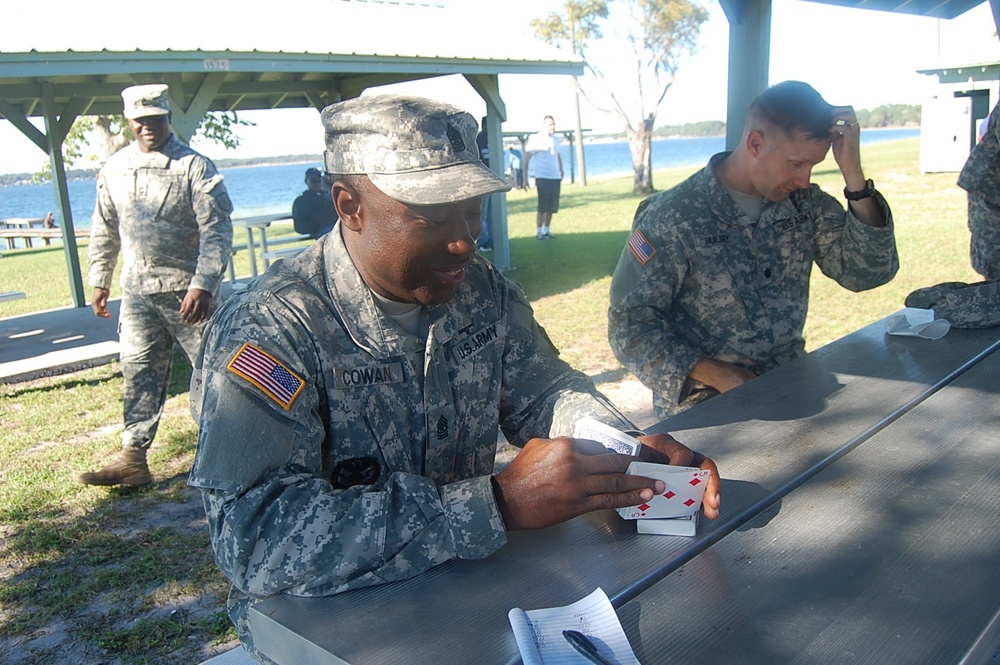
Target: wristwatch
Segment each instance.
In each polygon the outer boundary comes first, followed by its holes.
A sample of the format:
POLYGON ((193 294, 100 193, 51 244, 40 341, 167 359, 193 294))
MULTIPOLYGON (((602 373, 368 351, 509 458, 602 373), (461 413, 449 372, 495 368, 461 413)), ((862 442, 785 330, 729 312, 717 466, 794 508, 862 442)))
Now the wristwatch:
POLYGON ((864 189, 856 191, 850 191, 845 186, 844 195, 849 201, 857 201, 872 196, 875 190, 873 179, 867 179, 864 189))

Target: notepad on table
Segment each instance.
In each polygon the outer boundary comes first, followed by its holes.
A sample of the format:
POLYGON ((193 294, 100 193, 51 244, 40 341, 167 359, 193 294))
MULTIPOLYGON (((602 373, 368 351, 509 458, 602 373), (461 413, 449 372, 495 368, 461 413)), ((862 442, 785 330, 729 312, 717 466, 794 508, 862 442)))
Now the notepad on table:
POLYGON ((599 586, 595 591, 579 601, 563 607, 547 608, 526 611, 519 608, 511 609, 508 615, 524 665, 567 665, 580 663, 581 656, 562 635, 562 630, 576 630, 585 634, 598 648, 603 655, 623 665, 640 665, 625 634, 614 608, 604 591, 599 586))

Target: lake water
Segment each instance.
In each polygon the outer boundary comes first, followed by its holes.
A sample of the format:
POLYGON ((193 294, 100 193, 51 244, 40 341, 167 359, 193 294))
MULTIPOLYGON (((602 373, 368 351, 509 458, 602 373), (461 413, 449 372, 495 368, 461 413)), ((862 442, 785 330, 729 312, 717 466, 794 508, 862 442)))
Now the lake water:
MULTIPOLYGON (((248 215, 290 211, 292 202, 304 190, 303 175, 309 164, 285 164, 221 169, 237 215, 248 215)), ((653 169, 677 166, 701 166, 714 154, 724 149, 725 137, 667 139, 652 141, 653 169)), ((56 210, 54 185, 47 183, 0 187, 0 219, 19 217, 44 217, 47 212, 56 210)), ((623 142, 585 144, 585 155, 588 179, 632 173, 628 143, 623 142)), ((72 180, 68 185, 74 224, 77 228, 89 227, 96 196, 95 180, 72 180)), ((865 130, 862 134, 862 144, 919 137, 920 129, 865 130)), ((570 152, 568 144, 563 145, 563 157, 568 183, 570 174, 570 152)))

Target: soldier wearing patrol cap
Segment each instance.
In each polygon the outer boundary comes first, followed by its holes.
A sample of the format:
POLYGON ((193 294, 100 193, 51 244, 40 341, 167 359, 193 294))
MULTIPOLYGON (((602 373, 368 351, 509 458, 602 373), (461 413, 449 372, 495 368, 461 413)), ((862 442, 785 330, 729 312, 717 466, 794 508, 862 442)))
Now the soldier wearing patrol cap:
MULTIPOLYGON (((599 508, 636 505, 658 488, 656 481, 624 474, 632 458, 610 453, 594 442, 568 439, 574 421, 587 415, 624 430, 635 429, 595 388, 588 378, 561 362, 520 289, 476 252, 482 197, 510 188, 478 159, 475 119, 459 108, 420 98, 375 95, 337 103, 323 110, 327 171, 333 173, 333 197, 340 219, 333 230, 295 258, 278 262, 253 285, 230 298, 211 320, 192 382, 192 408, 200 422, 199 446, 189 482, 203 492, 217 562, 232 584, 229 612, 248 651, 265 660, 254 646, 246 611, 258 599, 281 593, 317 597, 410 577, 451 559, 486 557, 505 544, 507 530, 544 527, 599 508), (505 470, 493 474, 498 431, 523 450, 505 470)), ((714 471, 704 510, 711 518, 718 515, 718 477, 714 465, 664 434, 643 438, 676 464, 699 463, 714 471)))
POLYGON ((197 353, 204 324, 216 305, 222 278, 232 250, 231 203, 221 176, 211 162, 175 137, 171 130, 167 85, 158 84, 129 87, 122 91, 123 111, 136 140, 110 157, 99 173, 97 197, 89 246, 89 283, 93 287, 92 308, 97 316, 109 318, 108 302, 113 274, 120 253, 122 258, 121 285, 123 293, 119 318, 120 359, 124 383, 124 426, 121 457, 100 471, 81 474, 79 481, 90 485, 144 485, 152 482, 145 456, 155 436, 166 397, 175 340, 191 361, 197 353))

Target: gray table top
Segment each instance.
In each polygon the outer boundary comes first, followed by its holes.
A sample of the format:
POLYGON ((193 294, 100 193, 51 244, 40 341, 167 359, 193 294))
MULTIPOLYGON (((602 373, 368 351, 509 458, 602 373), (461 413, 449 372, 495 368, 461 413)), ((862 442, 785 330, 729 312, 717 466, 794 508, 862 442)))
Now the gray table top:
POLYGON ((769 509, 758 523, 729 536, 618 610, 639 660, 649 663, 725 663, 729 665, 769 663, 931 664, 989 662, 1000 641, 996 618, 1000 605, 1000 401, 1000 353, 994 353, 769 509))
POLYGON ((767 519, 771 505, 892 424, 971 367, 997 345, 1000 330, 974 331, 954 330, 939 341, 887 337, 879 321, 813 353, 661 424, 683 441, 715 458, 724 477, 722 517, 714 522, 702 520, 695 538, 638 536, 633 525, 609 511, 591 514, 542 531, 512 533, 506 547, 485 560, 450 562, 414 579, 319 599, 278 596, 258 604, 250 613, 256 644, 276 661, 291 663, 371 663, 518 662, 518 651, 505 614, 512 606, 528 609, 566 605, 602 586, 617 607, 623 607, 685 564, 736 530, 767 519))

